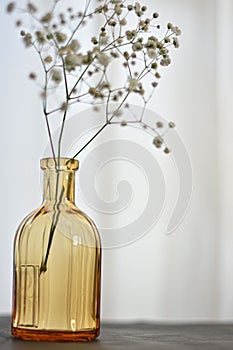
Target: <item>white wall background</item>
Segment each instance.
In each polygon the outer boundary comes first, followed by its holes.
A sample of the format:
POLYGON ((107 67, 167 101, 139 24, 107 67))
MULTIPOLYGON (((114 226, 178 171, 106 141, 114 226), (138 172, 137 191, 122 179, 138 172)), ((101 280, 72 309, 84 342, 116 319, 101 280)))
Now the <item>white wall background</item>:
MULTIPOLYGON (((173 235, 167 237, 164 232, 169 214, 166 210, 158 224, 146 236, 134 243, 122 248, 104 251, 103 262, 102 301, 102 319, 131 320, 197 321, 202 320, 233 320, 233 229, 232 200, 233 196, 232 135, 233 124, 232 117, 232 92, 233 70, 231 64, 233 50, 231 37, 233 18, 233 4, 231 0, 156 0, 145 2, 161 13, 161 17, 164 22, 171 21, 182 28, 182 47, 174 53, 174 64, 166 71, 150 107, 162 115, 175 121, 191 157, 194 174, 194 190, 191 204, 186 218, 173 235)), ((7 1, 3 0, 0 11, 0 24, 2 36, 0 64, 0 101, 1 107, 0 138, 1 178, 0 281, 0 314, 9 314, 11 307, 12 253, 14 233, 20 220, 39 204, 41 199, 40 186, 39 161, 47 142, 45 126, 41 117, 40 102, 36 88, 26 79, 32 63, 38 59, 24 49, 18 39, 16 30, 10 18, 4 12, 7 1)), ((168 185, 172 188, 176 184, 175 180, 168 185)))

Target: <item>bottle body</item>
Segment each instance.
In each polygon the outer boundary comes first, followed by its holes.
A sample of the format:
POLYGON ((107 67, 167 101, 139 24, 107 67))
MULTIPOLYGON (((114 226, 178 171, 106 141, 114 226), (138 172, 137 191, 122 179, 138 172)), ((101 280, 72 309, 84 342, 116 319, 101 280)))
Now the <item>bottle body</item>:
MULTIPOLYGON (((65 196, 58 205, 57 201, 52 200, 44 202, 40 208, 29 215, 21 224, 16 235, 14 249, 14 290, 12 332, 14 336, 24 339, 55 341, 72 341, 93 340, 99 335, 100 321, 100 285, 101 263, 101 251, 99 234, 93 222, 70 201, 65 196), (42 265, 47 255, 46 266, 42 265)), ((60 186, 57 198, 65 187, 60 186)), ((59 174, 61 182, 64 186, 63 175, 59 174)), ((56 180, 57 174, 53 176, 56 180)))

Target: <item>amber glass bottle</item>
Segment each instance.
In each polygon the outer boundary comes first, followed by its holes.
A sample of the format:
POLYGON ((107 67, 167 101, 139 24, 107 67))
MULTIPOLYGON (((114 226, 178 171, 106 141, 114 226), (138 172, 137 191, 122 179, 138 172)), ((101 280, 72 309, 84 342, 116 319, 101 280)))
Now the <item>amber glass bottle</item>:
POLYGON ((74 205, 74 188, 75 172, 78 168, 78 160, 62 158, 56 160, 49 158, 41 160, 41 167, 44 171, 44 199, 41 207, 30 214, 23 220, 16 234, 14 246, 14 289, 12 325, 12 334, 16 337, 27 340, 66 341, 76 341, 93 340, 99 335, 100 319, 100 290, 101 256, 100 238, 94 222, 74 205))

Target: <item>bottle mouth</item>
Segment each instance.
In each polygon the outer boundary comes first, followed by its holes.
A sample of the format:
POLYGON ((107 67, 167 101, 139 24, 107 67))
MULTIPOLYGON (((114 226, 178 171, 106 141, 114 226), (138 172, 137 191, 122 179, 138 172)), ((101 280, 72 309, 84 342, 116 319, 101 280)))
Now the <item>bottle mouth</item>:
POLYGON ((59 158, 45 158, 41 159, 40 164, 42 170, 47 170, 62 171, 66 170, 67 171, 73 170, 74 171, 78 169, 79 167, 79 161, 75 159, 71 158, 65 158, 61 157, 59 158))

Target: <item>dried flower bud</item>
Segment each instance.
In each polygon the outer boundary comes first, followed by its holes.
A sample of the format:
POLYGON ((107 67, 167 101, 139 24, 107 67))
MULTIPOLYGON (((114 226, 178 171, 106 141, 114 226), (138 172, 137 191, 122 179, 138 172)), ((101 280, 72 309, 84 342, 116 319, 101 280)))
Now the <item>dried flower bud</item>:
POLYGON ((29 79, 34 80, 36 79, 36 74, 33 72, 32 71, 29 75, 29 79))
POLYGON ((127 30, 125 34, 126 34, 126 37, 129 42, 133 37, 132 32, 128 30, 127 30))
POLYGON ((173 122, 169 122, 168 124, 169 128, 175 128, 175 123, 173 122))
POLYGON ((157 62, 153 62, 151 65, 151 68, 155 70, 159 67, 158 66, 157 62))
POLYGON ((93 109, 95 112, 99 112, 99 110, 100 110, 98 106, 94 105, 93 108, 93 109))
POLYGON ((120 122, 122 123, 119 125, 123 126, 126 126, 127 124, 128 123, 124 120, 120 122))
POLYGON ((46 14, 43 16, 42 15, 41 22, 44 23, 49 23, 52 19, 52 13, 50 12, 46 14))
POLYGON ((33 3, 28 3, 27 6, 28 11, 31 13, 36 13, 37 11, 37 9, 33 3))
POLYGON ((106 35, 100 38, 100 45, 102 46, 106 46, 109 42, 109 37, 106 35))
POLYGON ((137 41, 138 42, 135 42, 132 46, 132 50, 135 51, 141 51, 143 48, 143 44, 141 44, 141 43, 137 41))
POLYGON ((98 52, 100 53, 96 53, 98 54, 96 55, 98 60, 100 64, 106 67, 110 62, 110 56, 109 56, 106 54, 102 52, 98 52))
POLYGON ((147 52, 149 57, 151 58, 155 58, 156 56, 156 51, 154 49, 150 48, 147 50, 147 52))
POLYGON ((54 60, 53 59, 50 55, 48 56, 46 56, 44 60, 45 63, 50 63, 54 60))
POLYGON ((96 89, 92 87, 90 87, 88 92, 89 92, 90 95, 94 96, 95 95, 96 89))
POLYGON ((156 124, 157 128, 163 128, 164 124, 160 121, 159 120, 156 124))
POLYGON ((153 144, 154 144, 156 148, 161 148, 162 145, 164 141, 162 137, 160 136, 156 136, 153 140, 153 144))
POLYGON ((104 5, 103 8, 103 12, 107 13, 109 10, 108 6, 106 5, 104 5))
POLYGON ((24 37, 23 36, 23 40, 24 42, 26 47, 30 47, 32 45, 32 41, 31 38, 32 40, 32 35, 30 33, 26 33, 24 37))
POLYGON ((153 18, 158 18, 159 16, 160 15, 156 12, 154 13, 153 14, 153 18))
POLYGON ((116 3, 118 4, 115 4, 115 8, 114 9, 116 14, 119 16, 122 14, 122 9, 120 5, 120 3, 116 3))
POLYGON ((115 27, 117 23, 115 20, 110 20, 108 23, 110 26, 115 27))
POLYGON ((91 40, 91 42, 95 45, 99 44, 98 43, 98 41, 96 37, 92 37, 91 40))
POLYGON ((164 150, 165 155, 166 154, 169 154, 171 151, 167 146, 164 150))
POLYGON ((69 45, 69 49, 70 47, 71 51, 76 52, 80 49, 80 45, 78 41, 75 39, 73 39, 69 45))
POLYGON ((44 100, 46 98, 47 94, 45 90, 44 89, 41 93, 41 96, 44 100))
POLYGON ((70 54, 66 56, 65 59, 66 70, 69 71, 76 70, 74 69, 78 66, 81 66, 84 62, 85 61, 85 57, 81 54, 70 54))
POLYGON ((48 35, 46 36, 48 40, 52 40, 53 38, 53 34, 52 33, 48 33, 50 34, 46 34, 48 35))
POLYGON ((59 84, 62 80, 62 76, 60 70, 56 69, 54 70, 53 71, 51 77, 52 81, 53 81, 57 84, 59 84))
POLYGON ((143 14, 141 10, 141 6, 139 2, 136 2, 134 8, 135 12, 138 17, 141 17, 142 13, 143 14))
POLYGON ((129 89, 132 90, 133 90, 139 87, 139 83, 137 79, 133 78, 129 80, 129 89))
POLYGON ((45 39, 44 34, 40 31, 36 31, 35 35, 36 35, 37 40, 40 44, 44 44, 45 43, 45 39))
POLYGON ((119 117, 122 115, 122 111, 120 109, 116 110, 113 114, 114 116, 119 117))
POLYGON ((120 25, 123 26, 127 25, 127 22, 125 18, 124 18, 120 21, 120 25))
POLYGON ((167 27, 169 30, 173 28, 173 27, 172 23, 168 23, 167 26, 167 27))
POLYGON ((15 7, 15 3, 14 2, 10 2, 7 6, 6 8, 6 12, 8 13, 12 13, 14 11, 15 7))
POLYGON ((175 48, 179 48, 180 45, 179 42, 178 38, 173 38, 173 44, 175 48))
POLYGON ((118 58, 119 57, 119 53, 116 51, 111 51, 111 56, 114 58, 118 58))
POLYGON ((170 37, 165 37, 164 42, 166 43, 170 43, 171 40, 170 37))
POLYGON ((171 60, 168 56, 167 58, 163 58, 160 62, 160 65, 163 66, 168 66, 171 62, 171 60))
POLYGON ((17 20, 15 24, 18 28, 19 27, 22 25, 22 21, 21 20, 17 20))
POLYGON ((172 29, 174 33, 176 36, 180 36, 181 35, 181 31, 178 26, 174 26, 173 28, 172 26, 172 29))
POLYGON ((66 34, 65 34, 61 32, 56 32, 55 34, 56 40, 57 38, 58 43, 62 43, 66 41, 67 39, 67 38, 66 34))
POLYGON ((123 53, 125 59, 128 60, 130 57, 129 53, 126 51, 123 53))
POLYGON ((66 102, 62 103, 61 108, 62 111, 66 111, 68 108, 68 104, 69 103, 66 102))
POLYGON ((144 32, 147 32, 149 30, 149 26, 148 25, 144 25, 142 28, 144 32))

